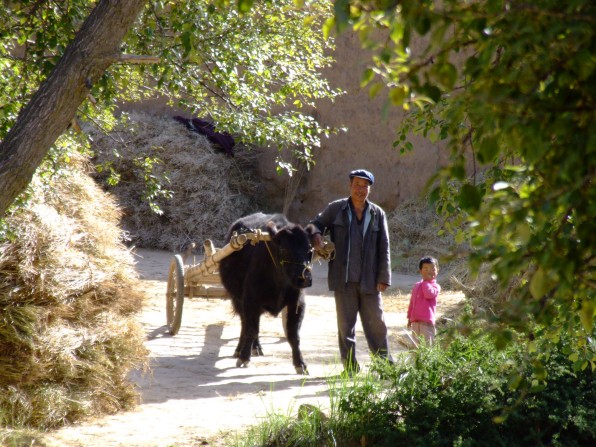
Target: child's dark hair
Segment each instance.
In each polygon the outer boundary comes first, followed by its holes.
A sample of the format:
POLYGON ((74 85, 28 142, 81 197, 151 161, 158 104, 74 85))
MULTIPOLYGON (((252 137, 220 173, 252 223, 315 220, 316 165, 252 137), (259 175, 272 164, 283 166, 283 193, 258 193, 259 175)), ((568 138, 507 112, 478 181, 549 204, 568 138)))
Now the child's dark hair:
POLYGON ((439 267, 438 260, 433 257, 429 256, 428 256, 421 258, 419 262, 419 270, 421 270, 424 263, 425 264, 434 264, 437 268, 438 269, 439 267))

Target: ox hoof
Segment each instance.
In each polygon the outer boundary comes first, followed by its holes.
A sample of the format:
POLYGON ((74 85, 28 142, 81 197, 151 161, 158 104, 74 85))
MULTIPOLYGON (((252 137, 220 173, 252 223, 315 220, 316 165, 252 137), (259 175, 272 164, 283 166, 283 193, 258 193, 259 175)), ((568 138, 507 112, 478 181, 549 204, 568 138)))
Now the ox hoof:
POLYGON ((304 366, 296 366, 295 369, 297 374, 302 375, 309 375, 309 373, 306 365, 302 365, 304 366))
POLYGON ((242 359, 238 359, 236 363, 236 367, 243 368, 247 368, 250 364, 250 360, 246 360, 244 362, 242 359))

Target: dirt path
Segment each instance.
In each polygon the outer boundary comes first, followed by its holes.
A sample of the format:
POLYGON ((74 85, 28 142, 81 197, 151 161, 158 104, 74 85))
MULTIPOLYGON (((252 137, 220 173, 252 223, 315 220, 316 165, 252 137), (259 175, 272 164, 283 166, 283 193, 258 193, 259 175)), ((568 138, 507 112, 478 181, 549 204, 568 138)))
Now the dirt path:
MULTIPOLYGON (((334 301, 326 286, 326 265, 315 266, 313 287, 307 289, 306 314, 301 333, 301 344, 305 360, 309 368, 310 376, 295 375, 289 346, 283 337, 281 318, 265 316, 261 319, 261 341, 265 356, 253 358, 250 368, 236 368, 232 355, 237 343, 240 330, 239 319, 232 314, 230 300, 215 298, 185 299, 181 330, 174 338, 168 334, 165 325, 165 292, 168 267, 172 256, 169 252, 138 249, 138 267, 148 302, 139 317, 147 333, 147 346, 151 353, 151 375, 132 377, 140 387, 142 402, 136 409, 49 433, 42 441, 49 447, 150 447, 215 445, 222 432, 242 432, 245 427, 256 424, 272 411, 294 414, 302 403, 315 403, 324 409, 328 406, 327 377, 339 374, 341 368, 337 361, 338 353, 334 301)), ((391 307, 399 310, 387 312, 391 348, 396 353, 401 349, 396 341, 405 324, 406 295, 401 303, 392 303, 391 307)), ((406 293, 418 277, 395 275, 393 285, 406 293)), ((358 359, 365 365, 369 360, 364 337, 358 324, 358 359)))

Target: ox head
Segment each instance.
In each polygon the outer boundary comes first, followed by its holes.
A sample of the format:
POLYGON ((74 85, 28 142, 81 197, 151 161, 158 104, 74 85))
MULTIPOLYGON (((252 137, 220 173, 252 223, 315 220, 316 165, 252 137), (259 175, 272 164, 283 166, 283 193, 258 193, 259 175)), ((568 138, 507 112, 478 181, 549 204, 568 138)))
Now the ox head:
POLYGON ((273 223, 267 224, 267 230, 270 234, 272 238, 270 246, 272 248, 270 253, 278 269, 282 271, 286 277, 295 288, 304 288, 312 286, 312 259, 313 251, 310 241, 310 234, 299 225, 291 224, 286 225, 278 229, 273 223))

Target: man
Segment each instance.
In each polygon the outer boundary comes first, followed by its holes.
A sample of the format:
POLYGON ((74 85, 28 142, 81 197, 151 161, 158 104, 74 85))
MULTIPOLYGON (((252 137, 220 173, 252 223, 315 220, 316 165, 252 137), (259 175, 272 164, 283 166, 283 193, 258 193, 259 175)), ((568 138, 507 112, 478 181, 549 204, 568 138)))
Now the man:
POLYGON ((317 227, 318 232, 313 235, 311 241, 315 248, 322 248, 323 241, 322 234, 329 232, 331 240, 335 245, 335 259, 329 262, 328 282, 330 291, 334 291, 336 305, 340 354, 346 373, 351 374, 359 370, 356 354, 355 326, 359 313, 368 346, 372 354, 381 356, 391 361, 388 345, 387 328, 384 319, 381 294, 391 283, 389 235, 384 211, 377 205, 368 200, 370 189, 374 182, 374 177, 372 173, 362 168, 349 173, 350 185, 350 197, 331 202, 311 223, 317 227))

